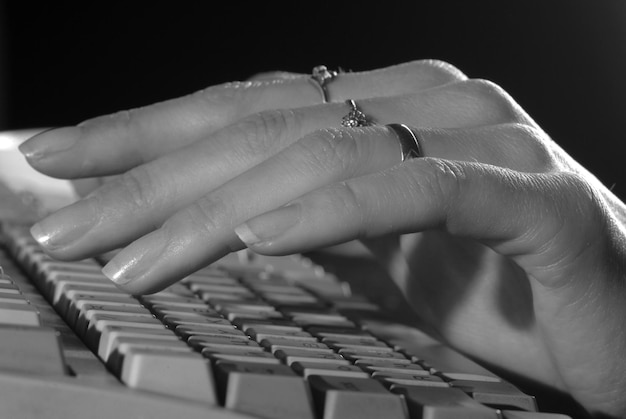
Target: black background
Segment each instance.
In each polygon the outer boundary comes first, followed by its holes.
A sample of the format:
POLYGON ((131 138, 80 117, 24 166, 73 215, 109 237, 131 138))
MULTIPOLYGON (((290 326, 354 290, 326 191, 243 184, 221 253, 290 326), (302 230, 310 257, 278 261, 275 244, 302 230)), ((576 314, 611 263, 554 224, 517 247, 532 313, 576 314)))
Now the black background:
POLYGON ((400 2, 293 2, 287 3, 217 2, 84 2, 80 3, 7 1, 1 4, 4 80, 3 106, 5 110, 0 129, 52 126, 76 123, 89 117, 183 95, 215 83, 244 79, 257 72, 277 69, 308 73, 313 66, 320 64, 352 70, 366 70, 421 58, 438 58, 451 62, 471 77, 489 78, 504 87, 558 143, 624 198, 626 191, 621 170, 625 147, 622 129, 626 108, 626 1, 576 1, 433 1, 400 2))

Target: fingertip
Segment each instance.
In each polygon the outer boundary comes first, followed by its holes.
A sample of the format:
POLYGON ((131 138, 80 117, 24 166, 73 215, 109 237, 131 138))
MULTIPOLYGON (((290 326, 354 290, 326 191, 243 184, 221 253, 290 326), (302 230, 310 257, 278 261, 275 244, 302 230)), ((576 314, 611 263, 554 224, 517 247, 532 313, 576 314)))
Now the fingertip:
POLYGON ((35 161, 43 159, 57 153, 70 150, 78 141, 82 130, 78 127, 59 127, 46 130, 35 135, 24 142, 18 147, 19 151, 30 161, 35 161))
POLYGON ((234 229, 235 233, 238 237, 246 246, 251 247, 256 244, 261 242, 261 240, 250 228, 247 224, 242 224, 234 229))
POLYGON ((271 245, 273 241, 280 240, 290 230, 300 222, 302 209, 300 203, 293 203, 277 209, 257 216, 238 226, 234 230, 238 238, 250 248, 265 247, 271 245))

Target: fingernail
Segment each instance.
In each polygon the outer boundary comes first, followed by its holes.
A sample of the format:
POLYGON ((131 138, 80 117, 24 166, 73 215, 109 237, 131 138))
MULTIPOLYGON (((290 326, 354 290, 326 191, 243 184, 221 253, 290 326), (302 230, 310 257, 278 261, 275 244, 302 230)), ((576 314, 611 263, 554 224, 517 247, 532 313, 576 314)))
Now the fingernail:
POLYGON ((235 228, 236 235, 249 247, 269 242, 279 237, 299 222, 300 218, 301 208, 300 204, 291 204, 273 211, 260 215, 249 220, 245 223, 235 228))
POLYGON ((81 238, 96 225, 98 218, 90 198, 88 198, 77 202, 54 213, 40 221, 32 226, 31 231, 32 236, 44 247, 49 250, 54 250, 65 247, 81 238))
POLYGON ((40 159, 55 153, 68 150, 75 145, 80 135, 80 128, 76 127, 64 127, 60 128, 53 128, 42 132, 32 137, 23 143, 18 147, 21 153, 28 159, 35 160, 40 159))
POLYGON ((124 249, 116 255, 103 267, 102 273, 117 285, 124 285, 142 278, 153 269, 158 268, 158 263, 168 243, 167 239, 163 235, 159 229, 145 236, 124 249))

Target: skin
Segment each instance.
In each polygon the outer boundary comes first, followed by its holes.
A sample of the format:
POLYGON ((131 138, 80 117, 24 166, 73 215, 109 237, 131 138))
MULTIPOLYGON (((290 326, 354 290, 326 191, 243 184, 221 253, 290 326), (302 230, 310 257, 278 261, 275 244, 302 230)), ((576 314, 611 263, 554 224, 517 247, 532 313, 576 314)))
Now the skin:
POLYGON ((342 74, 327 85, 331 103, 320 104, 320 92, 307 76, 282 73, 261 74, 247 82, 216 86, 176 100, 86 121, 77 126, 50 130, 29 140, 20 148, 34 168, 52 176, 71 179, 99 177, 86 183, 87 191, 100 184, 83 199, 35 224, 32 232, 49 254, 60 259, 77 259, 123 247, 102 271, 121 288, 135 294, 155 292, 196 270, 243 246, 268 256, 299 252, 360 239, 387 269, 411 305, 437 337, 468 354, 570 394, 591 413, 626 417, 626 365, 621 361, 626 348, 624 263, 625 207, 604 185, 563 151, 506 92, 490 81, 470 79, 447 63, 429 60, 412 62, 368 72, 342 74), (398 140, 385 124, 401 122, 410 126, 420 139, 425 157, 401 161, 398 140), (349 108, 343 102, 351 97, 376 124, 370 127, 342 128, 338 124, 349 108))

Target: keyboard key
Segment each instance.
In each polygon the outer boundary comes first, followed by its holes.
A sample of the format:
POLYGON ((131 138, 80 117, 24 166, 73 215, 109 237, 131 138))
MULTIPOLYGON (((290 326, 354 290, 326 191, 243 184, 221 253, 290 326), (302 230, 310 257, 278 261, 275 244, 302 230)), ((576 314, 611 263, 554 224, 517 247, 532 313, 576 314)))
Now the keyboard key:
POLYGON ((351 348, 349 349, 341 349, 337 352, 343 356, 348 359, 356 361, 360 359, 367 360, 377 360, 381 359, 397 361, 398 360, 404 360, 407 358, 402 354, 393 350, 391 351, 387 350, 378 348, 374 349, 357 349, 351 348))
POLYGON ((217 335, 236 336, 243 336, 247 337, 244 333, 234 327, 229 323, 225 324, 197 325, 184 325, 178 326, 173 330, 176 334, 186 341, 191 337, 197 335, 206 335, 213 336, 217 335))
POLYGON ((450 385, 463 391, 470 395, 476 400, 487 405, 497 406, 499 408, 516 408, 531 411, 537 411, 537 405, 534 397, 527 395, 509 383, 503 382, 471 381, 472 380, 456 380, 450 382, 450 385))
POLYGON ((236 347, 238 348, 232 348, 216 350, 212 348, 204 348, 202 351, 202 355, 207 358, 214 361, 224 360, 234 362, 248 362, 264 364, 281 364, 280 360, 270 353, 257 348, 249 349, 236 347))
POLYGON ((164 328, 160 329, 119 326, 111 326, 102 330, 96 354, 105 362, 107 361, 111 353, 117 348, 119 339, 128 338, 143 338, 150 339, 175 340, 179 340, 171 331, 164 328))
POLYGON ((429 374, 425 371, 419 371, 415 374, 399 373, 394 373, 377 371, 372 374, 373 377, 388 385, 397 384, 407 386, 417 386, 440 387, 450 387, 450 385, 438 377, 429 374))
POLYGON ((264 339, 259 343, 264 347, 273 352, 279 349, 291 348, 321 352, 333 353, 333 350, 323 343, 315 341, 309 341, 286 338, 287 337, 280 337, 276 338, 272 338, 264 339))
POLYGON ((406 371, 406 373, 415 373, 419 371, 430 374, 430 372, 426 371, 422 366, 410 362, 410 360, 373 360, 366 359, 362 360, 357 360, 355 364, 364 369, 371 372, 378 371, 385 371, 398 373, 402 373, 406 371))
POLYGON ((314 415, 309 388, 303 378, 298 376, 289 368, 283 365, 247 364, 218 361, 215 367, 219 385, 225 407, 231 409, 264 417, 282 419, 300 418, 305 419, 314 419, 314 415))
POLYGON ((263 339, 284 338, 288 338, 294 340, 299 340, 311 342, 315 342, 318 340, 308 332, 300 331, 277 331, 265 332, 261 329, 257 328, 252 328, 247 330, 247 332, 252 338, 258 342, 265 340, 263 339))
POLYGON ((404 419, 408 418, 406 405, 401 397, 390 392, 376 380, 368 378, 334 377, 313 375, 309 380, 317 411, 323 419, 342 419, 393 418, 404 419))
POLYGON ((176 353, 191 353, 194 351, 183 342, 178 340, 171 340, 158 338, 136 337, 119 337, 114 343, 112 351, 106 361, 106 364, 110 371, 117 376, 120 377, 122 373, 123 367, 126 361, 126 355, 130 352, 137 349, 150 350, 159 350, 165 352, 170 352, 173 356, 176 353))
POLYGON ((531 412, 512 410, 502 410, 502 418, 505 419, 572 419, 570 416, 562 414, 552 413, 535 412, 531 412))
POLYGON ((17 303, 0 302, 0 324, 31 326, 40 326, 41 322, 38 309, 27 302, 25 304, 21 302, 17 303))
POLYGON ((288 365, 298 361, 313 362, 335 363, 349 366, 350 362, 339 354, 331 352, 310 351, 297 348, 282 348, 284 349, 279 349, 274 352, 274 356, 282 360, 288 365))
POLYGON ((331 326, 328 325, 324 326, 309 326, 305 329, 312 334, 321 338, 329 337, 330 338, 341 338, 345 336, 367 336, 372 337, 371 334, 357 327, 349 327, 331 326))
POLYGON ((133 347, 127 351, 124 358, 121 379, 125 384, 132 388, 160 393, 209 404, 217 404, 217 396, 210 362, 199 354, 191 352, 185 353, 175 353, 158 349, 137 348, 133 347))
POLYGON ((405 397, 411 417, 421 418, 438 419, 500 419, 497 410, 490 409, 476 401, 462 391, 452 388, 428 387, 416 387, 392 386, 392 391, 405 397))
POLYGON ((369 374, 358 367, 353 365, 334 364, 330 363, 301 361, 299 362, 295 362, 290 365, 293 370, 306 378, 312 375, 333 376, 361 378, 370 378, 369 374))
POLYGON ((147 318, 148 319, 153 319, 152 314, 144 308, 139 306, 126 306, 104 305, 84 304, 78 316, 73 325, 74 329, 79 336, 84 335, 92 319, 97 315, 129 315, 147 318))
POLYGON ((251 348, 257 348, 260 350, 264 350, 255 341, 251 340, 245 335, 233 335, 211 334, 204 334, 202 335, 195 335, 190 337, 187 341, 188 344, 198 350, 202 350, 204 348, 212 348, 218 350, 226 350, 232 347, 245 347, 249 350, 251 348))
POLYGON ((58 332, 52 328, 38 327, 0 325, 0 371, 6 371, 42 375, 66 375, 68 370, 61 347, 60 336, 58 332))
POLYGON ((139 316, 126 315, 94 314, 85 333, 84 338, 85 343, 91 348, 98 348, 101 335, 106 328, 113 326, 148 328, 160 330, 164 329, 164 325, 153 318, 147 318, 139 316))
POLYGON ((446 381, 459 380, 483 381, 492 382, 501 382, 502 380, 494 376, 490 376, 477 374, 459 373, 439 373, 446 381))

